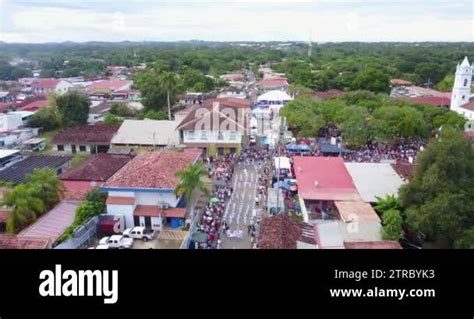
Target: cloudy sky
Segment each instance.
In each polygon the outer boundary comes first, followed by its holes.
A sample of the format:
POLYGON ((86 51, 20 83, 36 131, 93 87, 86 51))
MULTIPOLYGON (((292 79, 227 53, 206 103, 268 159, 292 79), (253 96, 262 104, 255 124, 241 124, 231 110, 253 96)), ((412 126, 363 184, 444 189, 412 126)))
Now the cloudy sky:
POLYGON ((313 41, 474 41, 474 0, 214 0, 81 0, 0 0, 0 41, 13 42, 114 41, 130 40, 135 41, 169 41, 198 39, 202 40, 229 41, 250 40, 255 41, 288 40, 307 41, 311 35, 313 41))

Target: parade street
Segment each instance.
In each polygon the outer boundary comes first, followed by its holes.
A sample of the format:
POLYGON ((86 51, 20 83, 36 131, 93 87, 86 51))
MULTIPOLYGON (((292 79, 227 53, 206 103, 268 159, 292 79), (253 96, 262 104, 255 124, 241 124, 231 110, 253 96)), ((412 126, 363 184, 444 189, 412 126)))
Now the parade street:
POLYGON ((222 248, 227 249, 239 248, 242 249, 247 249, 251 248, 251 240, 246 227, 256 221, 262 215, 262 200, 259 196, 259 207, 256 207, 256 202, 258 179, 258 172, 254 164, 248 164, 240 163, 235 166, 235 171, 232 184, 234 190, 230 199, 226 207, 223 220, 227 222, 231 231, 242 230, 242 238, 228 238, 222 235, 222 248))

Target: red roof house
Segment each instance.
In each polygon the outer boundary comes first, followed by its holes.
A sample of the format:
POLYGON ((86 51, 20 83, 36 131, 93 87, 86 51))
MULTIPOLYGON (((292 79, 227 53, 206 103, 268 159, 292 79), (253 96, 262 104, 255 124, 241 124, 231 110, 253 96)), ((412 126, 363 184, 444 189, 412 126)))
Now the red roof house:
POLYGON ((48 100, 37 100, 39 101, 35 101, 28 104, 19 108, 19 110, 24 111, 29 111, 34 112, 40 109, 41 108, 48 106, 49 102, 48 100))
POLYGON ((306 200, 334 201, 339 200, 360 200, 360 197, 342 158, 334 157, 320 157, 296 156, 293 165, 298 187, 299 196, 306 200))
POLYGON ((280 79, 278 80, 273 80, 269 79, 271 80, 262 80, 260 83, 260 87, 265 90, 269 90, 287 88, 288 86, 288 82, 285 80, 280 79))
POLYGON ((123 155, 103 153, 100 153, 87 159, 78 166, 66 171, 59 176, 63 183, 65 190, 65 199, 70 200, 82 200, 87 192, 91 189, 98 187, 132 159, 132 156, 128 155, 123 155))

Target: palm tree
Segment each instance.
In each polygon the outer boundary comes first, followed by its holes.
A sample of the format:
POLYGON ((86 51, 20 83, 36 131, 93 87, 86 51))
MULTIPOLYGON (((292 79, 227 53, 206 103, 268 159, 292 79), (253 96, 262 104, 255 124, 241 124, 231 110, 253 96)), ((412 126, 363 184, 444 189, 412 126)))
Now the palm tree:
POLYGON ((376 196, 377 201, 375 206, 374 207, 376 211, 380 214, 382 214, 387 211, 392 210, 400 210, 400 204, 398 198, 394 195, 388 195, 384 198, 383 198, 376 196))
POLYGON ((167 96, 168 115, 168 119, 171 120, 171 104, 170 95, 175 91, 177 84, 177 80, 175 74, 171 72, 166 72, 165 70, 159 77, 159 84, 162 91, 166 92, 167 96))
POLYGON ((176 176, 180 178, 180 184, 178 184, 174 190, 175 194, 179 196, 185 196, 186 203, 190 203, 191 214, 192 216, 194 206, 192 200, 194 199, 193 196, 195 190, 201 191, 204 195, 209 196, 209 192, 201 178, 206 176, 207 172, 205 166, 201 163, 191 164, 185 171, 183 171, 176 173, 176 176))
POLYGON ((4 195, 2 204, 8 207, 12 208, 12 212, 8 217, 6 226, 7 232, 14 233, 21 229, 25 224, 36 220, 37 214, 44 212, 46 208, 44 202, 40 199, 38 190, 33 187, 29 184, 19 184, 10 191, 7 191, 4 195))
POLYGON ((47 208, 51 208, 55 206, 60 200, 63 194, 64 190, 61 182, 56 176, 55 172, 52 169, 45 168, 39 169, 28 175, 27 176, 27 182, 36 187, 40 193, 44 203, 47 208))

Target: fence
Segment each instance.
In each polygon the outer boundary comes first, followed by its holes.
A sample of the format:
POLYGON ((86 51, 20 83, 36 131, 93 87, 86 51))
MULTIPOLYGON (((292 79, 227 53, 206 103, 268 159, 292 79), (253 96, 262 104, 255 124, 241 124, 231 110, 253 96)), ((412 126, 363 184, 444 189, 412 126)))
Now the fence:
POLYGON ((55 249, 78 249, 87 247, 96 240, 97 234, 97 230, 99 222, 99 217, 95 216, 90 219, 82 225, 75 229, 72 238, 69 239, 56 246, 55 249))

